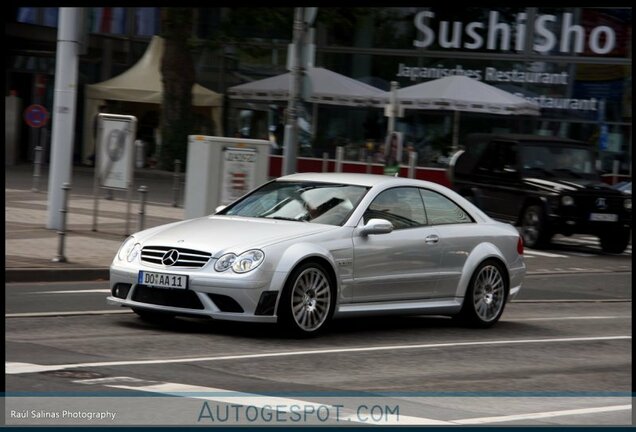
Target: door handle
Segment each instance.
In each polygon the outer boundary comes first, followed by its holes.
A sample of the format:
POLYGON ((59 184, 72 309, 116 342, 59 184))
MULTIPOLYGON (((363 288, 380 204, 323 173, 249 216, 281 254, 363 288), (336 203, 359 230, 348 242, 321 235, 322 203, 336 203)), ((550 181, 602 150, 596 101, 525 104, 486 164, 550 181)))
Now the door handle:
POLYGON ((425 243, 430 244, 434 244, 438 242, 439 240, 439 236, 437 235, 431 234, 433 235, 428 235, 425 239, 425 243))

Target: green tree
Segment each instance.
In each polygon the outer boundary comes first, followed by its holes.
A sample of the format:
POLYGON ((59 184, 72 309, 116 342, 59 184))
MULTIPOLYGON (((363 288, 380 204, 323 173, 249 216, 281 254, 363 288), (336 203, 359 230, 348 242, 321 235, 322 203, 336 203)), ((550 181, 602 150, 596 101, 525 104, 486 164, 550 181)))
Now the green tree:
POLYGON ((192 89, 195 82, 195 69, 188 41, 191 36, 193 20, 193 8, 161 8, 161 27, 164 40, 164 52, 161 62, 161 69, 163 88, 162 113, 160 122, 162 139, 161 152, 159 159, 160 167, 164 169, 172 169, 175 158, 185 163, 187 150, 187 137, 192 129, 192 89))

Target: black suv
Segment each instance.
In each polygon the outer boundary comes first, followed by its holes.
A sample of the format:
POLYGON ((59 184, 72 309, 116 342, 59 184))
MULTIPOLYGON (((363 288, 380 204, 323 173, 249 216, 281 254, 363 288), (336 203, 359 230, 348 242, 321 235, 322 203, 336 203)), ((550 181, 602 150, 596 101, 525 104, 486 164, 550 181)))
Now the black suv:
POLYGON ((576 233, 598 235, 603 252, 622 253, 629 242, 632 216, 630 196, 602 183, 596 170, 594 153, 589 144, 562 138, 527 135, 501 134, 470 134, 468 138, 465 151, 458 151, 450 161, 449 175, 453 189, 474 203, 493 218, 506 221, 520 226, 525 245, 532 248, 540 248, 548 244, 554 234, 570 235, 576 233))

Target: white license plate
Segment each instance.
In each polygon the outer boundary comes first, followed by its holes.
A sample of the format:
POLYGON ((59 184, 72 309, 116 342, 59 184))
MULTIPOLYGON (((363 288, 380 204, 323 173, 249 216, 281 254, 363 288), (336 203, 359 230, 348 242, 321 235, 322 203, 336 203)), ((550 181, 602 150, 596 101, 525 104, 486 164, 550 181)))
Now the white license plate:
POLYGON ((187 289, 188 275, 182 275, 140 271, 138 277, 138 284, 140 284, 154 287, 178 289, 187 289))
POLYGON ((618 215, 616 214, 590 213, 590 221, 599 221, 616 222, 618 219, 618 215))

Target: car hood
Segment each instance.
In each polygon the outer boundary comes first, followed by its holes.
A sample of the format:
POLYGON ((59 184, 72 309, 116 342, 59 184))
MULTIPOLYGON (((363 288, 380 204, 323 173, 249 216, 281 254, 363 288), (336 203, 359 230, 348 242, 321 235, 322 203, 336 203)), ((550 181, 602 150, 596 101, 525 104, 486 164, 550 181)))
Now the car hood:
POLYGON ((143 245, 162 246, 169 246, 206 251, 213 254, 231 252, 240 253, 251 248, 259 248, 276 243, 326 231, 337 229, 337 226, 258 218, 248 218, 232 216, 211 216, 184 221, 177 224, 171 224, 162 229, 154 230, 142 239, 143 245))
POLYGON ((571 179, 549 178, 551 179, 529 177, 524 179, 525 183, 536 188, 552 192, 570 192, 574 193, 579 192, 584 192, 592 194, 613 195, 621 195, 609 185, 594 179, 571 179))

